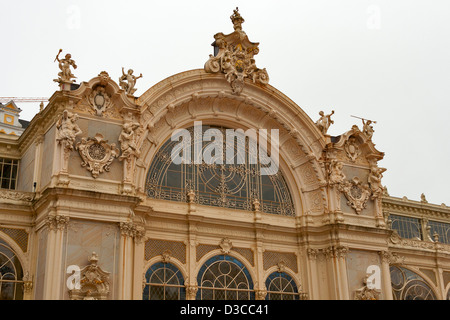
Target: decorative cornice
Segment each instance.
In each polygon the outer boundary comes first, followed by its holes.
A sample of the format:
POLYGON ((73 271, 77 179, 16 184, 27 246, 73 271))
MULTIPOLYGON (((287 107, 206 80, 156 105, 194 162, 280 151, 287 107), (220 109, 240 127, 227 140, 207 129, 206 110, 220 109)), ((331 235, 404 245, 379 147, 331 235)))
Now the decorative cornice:
POLYGON ((399 236, 395 229, 394 231, 389 239, 389 244, 391 247, 400 248, 415 249, 432 251, 437 252, 450 253, 450 245, 437 242, 426 241, 422 240, 410 239, 406 239, 399 236))
POLYGON ((405 197, 403 198, 399 198, 386 195, 382 197, 382 202, 383 210, 389 212, 403 212, 409 215, 421 217, 423 215, 425 215, 433 217, 442 218, 450 220, 450 208, 444 204, 439 205, 427 203, 419 201, 410 200, 405 197))
POLYGON ((324 248, 308 248, 307 250, 307 254, 309 259, 314 260, 321 256, 328 259, 335 258, 346 258, 349 251, 349 248, 346 246, 333 246, 335 245, 324 248))
POLYGON ((397 264, 403 264, 405 259, 405 257, 401 256, 396 253, 394 253, 387 251, 379 251, 378 254, 379 254, 382 261, 382 262, 387 263, 390 265, 397 264))
POLYGON ((35 195, 34 193, 18 191, 6 190, 0 190, 0 199, 18 201, 24 201, 29 202, 33 200, 35 195))

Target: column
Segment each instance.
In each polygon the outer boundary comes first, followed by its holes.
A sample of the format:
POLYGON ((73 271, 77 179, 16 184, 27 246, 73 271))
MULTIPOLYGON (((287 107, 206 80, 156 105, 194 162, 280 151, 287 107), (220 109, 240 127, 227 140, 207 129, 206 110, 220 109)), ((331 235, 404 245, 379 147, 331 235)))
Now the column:
POLYGON ((145 239, 144 233, 139 233, 135 235, 134 242, 134 247, 133 254, 134 258, 133 277, 132 284, 133 282, 133 300, 142 300, 143 289, 142 285, 143 281, 144 266, 145 258, 145 239))
POLYGON ((69 217, 61 215, 51 215, 46 217, 46 224, 49 229, 47 241, 47 251, 45 272, 46 276, 44 282, 44 286, 43 299, 48 300, 57 300, 62 298, 61 289, 64 281, 62 273, 63 271, 63 265, 62 256, 64 235, 69 221, 69 217))
POLYGON ((308 248, 307 251, 307 264, 308 286, 308 292, 307 292, 310 300, 320 299, 320 295, 317 268, 318 269, 317 263, 317 259, 319 254, 319 250, 318 249, 314 249, 308 248))
POLYGON ((138 288, 142 288, 142 267, 139 271, 139 263, 135 263, 139 257, 144 258, 139 254, 135 254, 140 248, 141 250, 143 244, 139 243, 144 235, 144 228, 135 224, 131 221, 120 222, 119 225, 121 235, 120 240, 119 266, 118 271, 119 276, 118 293, 118 299, 123 300, 130 300, 137 297, 138 288))
POLYGON ((346 259, 348 251, 348 247, 340 246, 335 248, 334 249, 334 259, 336 263, 337 267, 337 275, 336 283, 338 284, 339 300, 350 300, 349 292, 347 272, 346 259))
POLYGON ((379 253, 381 260, 381 279, 382 285, 381 283, 383 295, 385 300, 393 300, 392 289, 390 274, 390 262, 392 258, 392 254, 387 251, 381 251, 377 252, 379 253))

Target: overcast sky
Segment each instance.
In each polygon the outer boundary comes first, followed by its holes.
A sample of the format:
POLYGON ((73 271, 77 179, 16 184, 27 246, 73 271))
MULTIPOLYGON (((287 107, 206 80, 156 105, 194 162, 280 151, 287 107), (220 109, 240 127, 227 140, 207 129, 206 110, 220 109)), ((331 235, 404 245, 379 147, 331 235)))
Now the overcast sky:
MULTIPOLYGON (((117 82, 123 68, 131 68, 145 76, 137 82, 136 97, 168 76, 187 70, 202 68, 212 52, 213 35, 218 32, 229 33, 233 31, 230 16, 237 5, 245 21, 243 28, 251 42, 260 42, 256 63, 259 68, 266 68, 270 77, 270 84, 288 96, 316 122, 320 110, 335 112, 328 134, 337 136, 349 130, 354 123, 361 128, 361 121, 350 115, 367 118, 376 121, 373 139, 377 149, 386 153, 379 165, 388 169, 384 174, 383 182, 392 196, 419 200, 423 191, 430 203, 450 205, 450 142, 450 24, 450 1, 389 0, 385 1, 372 0, 244 1, 97 1, 10 1, 0 0, 0 28, 2 44, 0 55, 0 97, 49 97, 59 88, 55 80, 60 69, 54 59, 61 47, 65 53, 71 53, 78 66, 74 72, 78 82, 88 81, 104 70, 117 82)), ((17 103, 22 110, 21 118, 31 120, 39 109, 39 104, 17 103)))

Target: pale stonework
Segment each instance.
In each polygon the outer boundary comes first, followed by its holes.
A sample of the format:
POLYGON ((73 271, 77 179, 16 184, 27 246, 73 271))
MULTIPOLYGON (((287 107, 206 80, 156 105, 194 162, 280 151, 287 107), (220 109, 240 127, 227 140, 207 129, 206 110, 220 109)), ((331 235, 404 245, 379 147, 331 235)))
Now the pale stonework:
MULTIPOLYGON (((388 196, 382 180, 383 169, 377 163, 385 157, 372 142, 373 129, 367 121, 361 129, 356 125, 335 138, 326 133, 333 120, 322 112, 320 121, 315 122, 295 103, 268 83, 267 71, 255 67, 254 55, 258 52, 258 44, 250 42, 242 29, 243 19, 236 9, 231 18, 235 32, 228 35, 215 34, 216 56, 211 55, 204 68, 181 72, 161 81, 142 93, 139 97, 134 97, 136 77, 124 73, 118 85, 105 71, 71 89, 61 88, 52 95, 47 106, 33 120, 19 139, 0 137, 0 157, 19 159, 24 166, 19 172, 17 190, 0 190, 0 226, 9 230, 27 230, 27 251, 13 231, 0 232, 0 239, 13 248, 24 270, 24 299, 142 299, 145 272, 156 262, 175 264, 185 278, 186 299, 195 299, 198 291, 197 275, 204 262, 217 255, 227 255, 238 259, 248 269, 254 283, 255 299, 264 299, 268 295, 265 280, 273 272, 284 272, 295 280, 301 299, 393 299, 389 268, 394 265, 408 266, 427 281, 438 299, 445 299, 450 285, 450 245, 439 242, 439 238, 430 234, 423 240, 402 238, 390 228, 389 214, 397 214, 450 223, 450 207, 443 205, 429 204, 423 195, 421 202, 388 196), (158 150, 177 128, 189 128, 195 121, 241 129, 278 129, 280 141, 280 168, 285 176, 295 211, 293 217, 266 213, 258 199, 251 202, 249 211, 201 205, 194 190, 189 188, 184 201, 153 199, 147 196, 147 173, 158 150), (76 291, 67 289, 67 266, 78 264, 91 289, 76 291), (366 267, 376 264, 382 272, 380 291, 374 291, 366 285, 366 267)), ((65 68, 60 81, 70 81, 73 77, 65 68)))

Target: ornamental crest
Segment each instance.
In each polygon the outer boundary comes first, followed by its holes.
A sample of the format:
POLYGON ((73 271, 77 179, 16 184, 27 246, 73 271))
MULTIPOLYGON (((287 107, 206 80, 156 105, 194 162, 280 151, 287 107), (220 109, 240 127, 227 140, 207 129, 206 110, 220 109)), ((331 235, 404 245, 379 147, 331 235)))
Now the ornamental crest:
POLYGON ((97 86, 95 90, 92 91, 88 98, 89 104, 97 116, 103 116, 103 114, 106 110, 112 106, 111 98, 110 96, 106 91, 104 86, 97 86))
POLYGON ((354 137, 350 137, 348 141, 345 143, 344 148, 346 152, 347 155, 352 162, 355 162, 358 157, 360 156, 361 152, 361 151, 356 141, 356 138, 354 137))
POLYGON ((105 171, 108 172, 111 164, 114 159, 118 157, 119 153, 119 150, 113 142, 111 145, 106 142, 101 134, 97 133, 94 138, 82 138, 81 142, 77 143, 76 147, 83 161, 80 166, 88 168, 86 169, 91 172, 93 177, 97 178, 99 174, 105 171))
POLYGON ((355 210, 357 214, 360 214, 363 209, 366 208, 367 202, 370 196, 371 192, 369 186, 366 184, 362 184, 358 177, 354 177, 351 181, 346 181, 339 185, 339 190, 344 193, 344 194, 347 199, 347 204, 355 210))
POLYGON ((74 288, 69 291, 69 295, 71 300, 106 300, 107 297, 110 291, 109 272, 103 271, 97 264, 98 260, 98 256, 94 251, 89 259, 90 264, 86 266, 80 270, 80 276, 79 285, 75 284, 74 288))
POLYGON ((210 55, 209 59, 205 64, 204 68, 207 73, 224 73, 227 81, 230 83, 233 94, 239 95, 242 92, 244 84, 244 78, 248 78, 255 83, 268 84, 269 78, 266 69, 260 69, 256 67, 254 56, 259 52, 258 43, 250 42, 246 34, 242 29, 242 24, 244 20, 236 8, 233 14, 230 18, 233 22, 234 32, 228 35, 222 33, 218 33, 214 36, 215 40, 213 44, 214 48, 214 55, 210 55))

